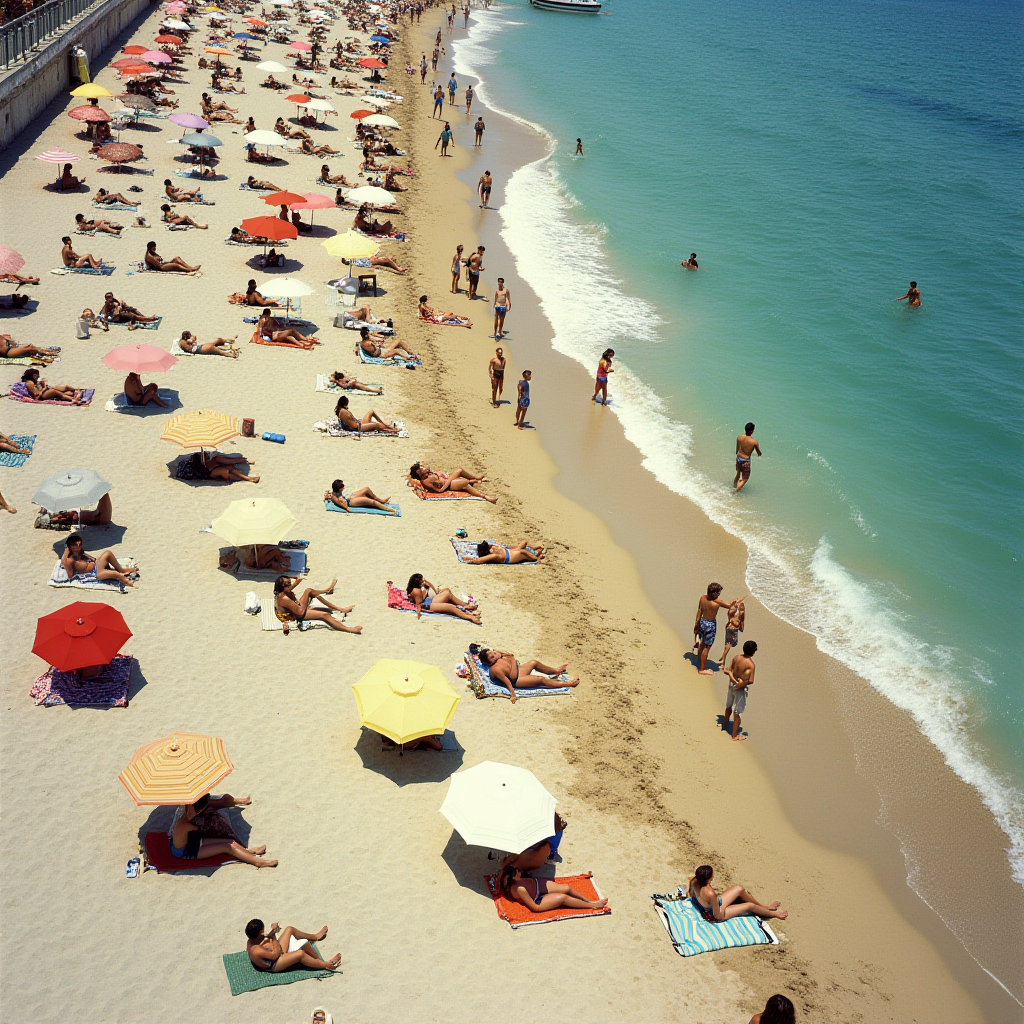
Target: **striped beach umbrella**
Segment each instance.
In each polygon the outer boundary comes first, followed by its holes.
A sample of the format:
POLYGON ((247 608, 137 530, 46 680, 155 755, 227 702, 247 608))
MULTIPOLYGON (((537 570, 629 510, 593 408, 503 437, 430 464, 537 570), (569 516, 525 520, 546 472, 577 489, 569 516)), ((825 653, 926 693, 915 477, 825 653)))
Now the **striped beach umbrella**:
POLYGON ((177 805, 194 803, 230 774, 233 768, 222 739, 201 734, 177 733, 140 747, 118 778, 137 805, 177 805))
POLYGON ((186 448, 214 449, 231 438, 240 436, 237 419, 211 410, 199 410, 193 412, 177 415, 166 420, 160 439, 170 441, 186 448))

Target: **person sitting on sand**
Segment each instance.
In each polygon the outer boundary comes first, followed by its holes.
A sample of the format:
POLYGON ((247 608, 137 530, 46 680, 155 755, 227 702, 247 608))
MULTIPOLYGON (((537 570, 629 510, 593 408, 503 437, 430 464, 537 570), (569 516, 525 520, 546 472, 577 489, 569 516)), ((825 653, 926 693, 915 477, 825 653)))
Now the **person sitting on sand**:
POLYGON ((159 319, 158 317, 144 315, 134 307, 115 298, 112 292, 106 292, 104 298, 104 303, 97 317, 103 322, 104 331, 108 330, 108 322, 123 323, 152 323, 159 319))
POLYGON ((200 197, 201 189, 189 190, 179 186, 174 185, 170 179, 164 179, 163 185, 166 197, 172 202, 196 202, 200 197))
POLYGON ((72 163, 65 163, 62 172, 60 180, 60 186, 62 190, 77 190, 86 183, 85 178, 79 178, 71 173, 72 163))
POLYGON ((144 264, 147 270, 158 272, 194 273, 200 269, 201 265, 191 266, 184 261, 182 257, 177 256, 166 261, 156 252, 156 241, 148 241, 144 260, 144 264))
POLYGON ((0 452, 5 452, 15 454, 21 454, 30 455, 33 449, 22 447, 15 442, 7 435, 0 432, 0 452))
POLYGON ((82 509, 57 513, 41 508, 41 514, 49 515, 50 521, 65 525, 75 524, 80 525, 108 525, 112 520, 112 503, 108 492, 100 498, 95 511, 82 509))
POLYGON ((508 546, 485 541, 481 541, 477 546, 477 556, 463 558, 464 562, 470 564, 515 564, 539 562, 543 560, 543 547, 539 545, 531 545, 525 540, 514 546, 508 546))
POLYGON ((493 504, 497 502, 497 498, 490 497, 477 490, 475 485, 485 480, 485 475, 475 476, 459 467, 450 474, 433 470, 424 463, 415 462, 410 469, 410 477, 414 484, 432 493, 460 492, 483 498, 493 504))
POLYGON ((158 386, 154 383, 143 385, 139 374, 132 372, 126 378, 124 384, 124 393, 127 400, 132 406, 144 406, 152 402, 162 407, 170 407, 158 395, 158 386))
POLYGON ((319 180, 325 184, 338 185, 348 187, 355 187, 352 183, 347 180, 343 172, 336 175, 331 175, 329 167, 326 163, 322 165, 319 180))
POLYGON ((775 994, 767 1000, 764 1010, 752 1016, 748 1024, 795 1024, 795 1006, 789 998, 781 994, 775 994))
POLYGON ((418 361, 420 357, 403 342, 398 339, 387 339, 380 336, 376 338, 372 336, 369 328, 364 327, 360 329, 360 349, 367 355, 374 358, 389 359, 397 356, 418 361))
POLYGON ((788 911, 778 909, 781 904, 777 900, 767 906, 759 902, 740 885, 732 886, 719 895, 710 883, 713 877, 713 868, 707 864, 696 868, 694 876, 689 879, 687 885, 687 894, 696 910, 707 923, 714 924, 745 915, 753 915, 758 917, 785 920, 789 915, 788 911))
POLYGON ((91 254, 78 255, 73 249, 70 236, 63 236, 62 240, 63 246, 61 253, 61 258, 64 266, 71 269, 88 268, 99 269, 103 259, 98 259, 91 254))
POLYGON ((481 621, 476 603, 465 601, 455 596, 449 588, 443 588, 439 591, 419 573, 414 573, 409 579, 406 589, 408 600, 416 605, 417 619, 421 618, 423 611, 439 614, 448 614, 477 624, 481 621))
POLYGON ((0 357, 13 359, 28 356, 44 362, 51 362, 62 350, 56 346, 44 349, 31 344, 17 344, 10 334, 0 334, 0 357))
POLYGON ((36 401, 49 401, 64 402, 77 405, 83 404, 83 389, 77 389, 69 385, 57 384, 51 384, 44 379, 40 379, 38 367, 31 367, 23 373, 21 379, 32 399, 36 401))
POLYGON ((236 114, 238 108, 232 108, 224 101, 213 101, 210 97, 208 93, 204 92, 201 98, 201 107, 204 112, 203 116, 206 117, 206 114, 213 111, 229 111, 236 114))
POLYGON ((586 899, 583 895, 569 886, 546 878, 526 878, 518 867, 509 864, 500 871, 498 883, 499 890, 505 898, 520 903, 536 914, 561 908, 584 909, 600 909, 608 905, 608 900, 604 898, 594 901, 586 899))
POLYGON ((246 183, 249 189, 254 190, 277 192, 283 191, 278 186, 265 180, 259 180, 250 175, 247 179, 246 183))
POLYGON ((349 398, 346 394, 338 399, 335 409, 335 414, 340 424, 344 429, 355 432, 379 432, 391 435, 395 435, 399 432, 398 428, 385 422, 374 410, 368 411, 361 419, 356 417, 349 409, 349 398))
POLYGON ((204 230, 208 229, 208 225, 202 225, 195 221, 191 216, 182 214, 176 214, 172 209, 170 205, 165 203, 161 206, 162 220, 169 225, 193 227, 204 230))
POLYGON ((390 515, 398 516, 398 511, 390 506, 390 497, 380 498, 368 487, 363 487, 356 490, 347 495, 344 494, 344 480, 337 479, 332 482, 331 489, 324 494, 324 500, 349 513, 354 508, 373 508, 390 515))
POLYGON ((369 204, 364 204, 358 209, 352 226, 357 230, 373 235, 390 235, 394 229, 393 221, 380 222, 375 219, 371 219, 369 204))
POLYGON ((286 138, 299 138, 307 141, 311 141, 311 137, 309 133, 299 128, 294 128, 287 124, 283 117, 279 117, 276 121, 273 127, 274 131, 286 138))
POLYGON ((246 925, 247 953, 254 967, 261 971, 280 973, 298 965, 313 970, 336 970, 340 964, 341 954, 337 954, 326 962, 317 956, 309 943, 322 941, 329 931, 325 925, 317 934, 303 932, 293 927, 285 928, 277 939, 278 924, 274 922, 264 934, 264 923, 258 919, 253 919, 246 925))
POLYGON ((99 232, 118 235, 123 229, 123 225, 117 224, 105 219, 88 219, 80 213, 75 215, 76 228, 74 229, 79 233, 99 232))
POLYGON ((314 144, 309 138, 304 138, 300 144, 300 151, 306 155, 312 155, 318 157, 322 157, 326 155, 336 155, 340 152, 326 144, 314 144))
POLYGON ((316 337, 303 335, 293 327, 283 325, 272 316, 269 308, 265 308, 257 324, 256 332, 264 343, 270 343, 290 345, 310 351, 319 341, 316 337))
POLYGON ((109 193, 105 188, 100 188, 96 194, 92 198, 92 202, 104 205, 120 204, 132 207, 138 207, 141 202, 133 201, 125 197, 120 193, 109 193))
MULTIPOLYGON (((83 580, 103 581, 113 579, 128 587, 133 587, 135 582, 129 577, 127 568, 122 566, 111 551, 107 550, 96 556, 87 555, 83 550, 83 539, 80 534, 72 533, 65 542, 65 550, 60 560, 69 580, 76 577, 83 580)), ((131 570, 137 576, 138 570, 131 570)))
POLYGON ((578 675, 567 682, 548 677, 561 675, 568 669, 567 663, 557 668, 546 665, 535 659, 527 660, 520 665, 512 653, 484 648, 477 653, 483 665, 488 667, 493 681, 508 688, 512 703, 516 702, 516 689, 543 687, 551 688, 576 687, 579 683, 578 675))
POLYGON ((289 570, 291 566, 291 559, 275 545, 244 545, 240 547, 233 547, 219 558, 219 568, 232 573, 241 566, 254 570, 267 571, 279 573, 289 570))
POLYGON ((357 390, 379 395, 383 394, 383 387, 374 387, 364 384, 355 378, 347 376, 343 371, 333 371, 328 380, 330 384, 348 390, 357 390))
POLYGON ((394 169, 389 169, 386 173, 383 187, 387 190, 393 192, 402 192, 409 191, 408 188, 398 185, 395 175, 394 169))
POLYGON ((333 617, 332 611, 338 612, 344 616, 351 612, 355 606, 344 608, 325 600, 325 595, 333 594, 337 579, 333 580, 327 588, 320 589, 308 588, 297 598, 294 589, 296 585, 302 582, 302 578, 282 575, 277 578, 274 587, 276 616, 283 623, 310 621, 323 621, 337 631, 355 634, 361 633, 363 626, 349 627, 340 620, 333 617), (310 607, 314 598, 327 607, 310 607))
POLYGON ((206 355, 213 354, 233 358, 238 358, 239 352, 235 345, 237 335, 227 338, 218 337, 214 342, 200 343, 196 337, 189 331, 183 331, 178 343, 179 347, 186 352, 206 355))
POLYGON ((234 293, 229 297, 229 301, 238 304, 244 304, 252 306, 275 307, 280 307, 280 303, 275 300, 262 296, 256 287, 256 283, 255 279, 250 279, 247 283, 247 287, 245 293, 234 293))
MULTIPOLYGON (((222 855, 229 855, 243 862, 258 867, 276 867, 279 861, 264 859, 261 855, 265 853, 267 847, 246 848, 233 839, 217 837, 203 837, 199 828, 194 822, 197 815, 212 808, 235 806, 236 802, 229 795, 213 802, 207 794, 198 799, 194 804, 186 805, 183 813, 174 824, 170 836, 170 854, 180 860, 196 861, 222 855)), ((246 804, 250 802, 247 797, 242 803, 246 804)))
POLYGON ((229 482, 235 479, 259 484, 260 476, 246 475, 236 468, 238 464, 243 463, 251 464, 254 460, 241 455, 224 455, 216 452, 210 453, 202 451, 191 454, 190 459, 194 476, 202 479, 215 479, 229 482))
POLYGON ((427 295, 422 295, 419 300, 418 309, 418 315, 420 319, 433 323, 472 327, 472 321, 468 318, 449 312, 441 313, 429 305, 427 295))

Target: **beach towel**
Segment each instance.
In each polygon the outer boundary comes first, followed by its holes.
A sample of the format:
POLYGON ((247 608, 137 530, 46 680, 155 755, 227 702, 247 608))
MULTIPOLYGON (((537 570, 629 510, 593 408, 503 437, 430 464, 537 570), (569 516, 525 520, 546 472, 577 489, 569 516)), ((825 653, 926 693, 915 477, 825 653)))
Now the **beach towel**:
POLYGON ((226 180, 227 175, 221 174, 215 174, 211 175, 207 174, 197 173, 194 171, 178 170, 173 172, 176 177, 182 178, 195 179, 207 181, 213 181, 226 180))
POLYGON ((447 491, 440 493, 436 493, 428 491, 424 488, 411 480, 407 480, 407 485, 413 489, 417 497, 423 500, 486 500, 486 499, 460 491, 447 491))
POLYGON ((342 427, 339 420, 333 418, 315 422, 312 429, 330 437, 350 438, 359 440, 380 438, 385 439, 406 438, 410 436, 403 421, 395 421, 390 425, 398 428, 398 434, 391 434, 380 431, 356 431, 348 430, 342 427))
MULTIPOLYGON (((278 342, 266 341, 261 338, 257 331, 252 336, 249 342, 268 347, 283 347, 298 351, 313 351, 310 349, 304 349, 298 346, 284 342, 278 342)), ((291 323, 303 322, 293 318, 291 323)), ((319 340, 315 340, 314 344, 320 344, 319 340)))
MULTIPOLYGON (((328 978, 341 971, 324 971, 305 968, 300 965, 279 973, 258 971, 253 966, 247 953, 243 951, 236 953, 223 955, 222 959, 232 995, 235 996, 267 987, 289 984, 306 980, 328 978)), ((318 958, 321 954, 315 943, 310 943, 318 958)))
MULTIPOLYGON (((284 623, 277 617, 274 598, 272 596, 262 600, 260 613, 261 631, 283 631, 284 623)), ((307 621, 293 621, 289 622, 290 630, 302 632, 316 628, 332 629, 330 625, 323 621, 314 619, 307 621)), ((315 597, 309 604, 326 610, 326 606, 315 597)), ((341 616, 342 620, 347 616, 341 616)))
POLYGON ((242 862, 228 854, 223 854, 201 859, 191 859, 175 858, 170 851, 170 836, 165 832, 151 832, 144 835, 145 854, 148 867, 154 869, 159 873, 173 873, 217 867, 228 864, 241 864, 242 862))
POLYGON ((127 211, 132 212, 136 212, 141 208, 120 203, 102 203, 93 201, 92 206, 98 209, 127 211))
MULTIPOLYGON (((513 929, 531 925, 548 923, 576 918, 605 916, 611 913, 611 908, 607 906, 599 909, 584 909, 562 908, 544 912, 536 913, 517 901, 510 900, 501 895, 497 885, 497 876, 486 876, 486 882, 499 917, 509 923, 513 929)), ((593 881, 591 873, 581 875, 557 877, 552 881, 570 886, 591 901, 603 898, 593 881)))
MULTIPOLYGON (((387 602, 389 608, 405 612, 416 612, 416 606, 414 602, 410 601, 405 590, 394 585, 392 581, 387 581, 387 602)), ((444 613, 432 612, 425 608, 421 611, 423 616, 435 616, 447 618, 456 621, 468 622, 470 620, 460 619, 455 616, 444 613)), ((466 595, 461 595, 464 600, 466 595)))
MULTIPOLYGON (((467 558, 476 558, 479 542, 466 539, 460 539, 454 537, 450 539, 459 561, 465 563, 467 558)), ((513 564, 520 566, 538 565, 540 562, 522 562, 513 564)), ((501 546, 497 541, 485 538, 488 544, 501 546)), ((536 555, 536 550, 527 546, 526 550, 536 555)), ((492 563, 498 565, 505 563, 492 563)))
POLYGON ((49 273, 56 276, 64 276, 70 274, 84 274, 98 276, 110 276, 117 267, 101 261, 101 265, 98 269, 87 266, 79 267, 63 267, 52 269, 49 273))
POLYGON ((242 182, 239 186, 239 190, 245 190, 252 191, 258 193, 268 192, 272 192, 274 190, 261 188, 256 188, 249 186, 247 182, 242 182))
POLYGON ((153 322, 133 322, 113 320, 104 321, 102 317, 97 318, 99 324, 106 322, 108 326, 127 327, 132 329, 157 330, 162 322, 162 316, 158 316, 153 322))
POLYGON ((687 895, 685 887, 678 887, 676 896, 652 895, 653 905, 677 952, 684 957, 726 948, 763 944, 779 945, 779 941, 768 923, 752 915, 747 915, 712 924, 704 920, 687 895))
MULTIPOLYGON (((289 562, 289 568, 285 574, 302 575, 308 573, 307 558, 305 549, 297 549, 280 547, 282 555, 288 556, 289 562)), ((226 570, 238 578, 245 578, 260 579, 275 578, 282 573, 276 570, 266 569, 254 569, 244 565, 239 558, 232 569, 226 570)))
MULTIPOLYGON (((492 680, 489 668, 485 666, 476 654, 466 652, 465 659, 470 668, 471 678, 468 685, 478 699, 489 697, 502 697, 510 699, 510 695, 504 684, 496 683, 492 680)), ((529 688, 515 688, 516 698, 568 695, 572 693, 572 687, 550 687, 542 686, 529 688)), ((564 673, 556 679, 569 681, 568 673, 564 673)))
POLYGON ((83 679, 74 673, 61 672, 51 666, 36 679, 30 691, 30 695, 37 706, 49 707, 58 705, 77 706, 105 706, 127 708, 129 683, 133 658, 128 654, 117 655, 96 677, 83 679))
POLYGON ((364 327, 369 327, 373 332, 388 335, 395 333, 394 327, 380 321, 368 320, 362 320, 347 312, 343 312, 343 328, 351 330, 360 330, 364 327))
MULTIPOLYGON (((146 265, 144 261, 134 261, 127 264, 131 269, 125 272, 128 277, 138 273, 169 273, 179 276, 200 277, 204 276, 202 270, 190 271, 182 271, 178 270, 166 271, 159 271, 153 270, 146 265)), ((175 230, 176 226, 169 226, 169 230, 175 230)))
POLYGON ((32 453, 37 435, 9 435, 11 441, 19 447, 30 449, 28 454, 21 454, 4 451, 0 453, 0 466, 14 468, 23 466, 32 453))
MULTIPOLYGON (((325 510, 345 514, 368 514, 386 516, 390 514, 378 508, 353 507, 347 512, 338 506, 333 502, 325 499, 324 504, 325 510)), ((396 503, 390 503, 388 507, 395 510, 397 514, 394 518, 401 517, 400 506, 396 503)))
POLYGON ((24 381, 16 381, 10 385, 10 389, 7 397, 13 400, 33 404, 48 404, 66 407, 82 408, 90 405, 95 393, 95 389, 82 389, 82 402, 78 405, 68 402, 56 400, 38 400, 31 397, 24 381))
POLYGON ((269 244, 273 247, 279 248, 288 247, 288 239, 276 240, 271 243, 267 243, 255 240, 240 241, 230 238, 224 239, 224 244, 240 246, 255 246, 264 247, 269 244))
POLYGON ((48 361, 36 356, 4 357, 0 357, 0 365, 7 365, 44 366, 54 362, 60 361, 60 355, 58 354, 48 361))
POLYGON ((455 315, 446 316, 442 314, 436 313, 431 317, 425 317, 420 314, 418 318, 423 322, 431 323, 437 325, 442 325, 462 327, 472 327, 471 321, 467 318, 462 318, 455 315))
MULTIPOLYGON (((106 402, 104 411, 123 413, 139 413, 161 408, 153 402, 145 406, 131 404, 123 392, 119 392, 106 402)), ((159 397, 173 409, 181 405, 175 392, 160 388, 158 392, 159 397)))
MULTIPOLYGON (((77 574, 69 579, 68 575, 60 560, 58 560, 47 583, 51 588, 70 588, 125 593, 130 589, 116 579, 100 580, 90 576, 77 574)), ((121 562, 127 570, 130 566, 130 560, 125 559, 121 562)))
POLYGON ((388 358, 375 357, 367 355, 358 344, 354 347, 356 353, 362 363, 387 366, 401 366, 410 369, 415 369, 417 365, 421 365, 421 360, 412 360, 396 356, 388 358))
MULTIPOLYGON (((330 375, 318 373, 316 377, 315 391, 319 392, 334 393, 359 391, 361 389, 342 387, 337 384, 330 381, 330 375)), ((382 386, 378 384, 369 384, 366 386, 377 388, 382 386)), ((369 395, 370 392, 363 392, 369 395)))

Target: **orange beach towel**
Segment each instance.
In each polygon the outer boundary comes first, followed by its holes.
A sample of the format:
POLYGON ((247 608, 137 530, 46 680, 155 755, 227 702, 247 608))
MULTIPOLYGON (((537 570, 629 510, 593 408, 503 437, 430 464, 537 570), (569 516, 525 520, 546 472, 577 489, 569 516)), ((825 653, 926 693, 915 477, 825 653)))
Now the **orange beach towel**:
MULTIPOLYGON (((486 876, 486 882, 493 899, 499 917, 508 922, 513 929, 529 925, 540 924, 576 918, 602 916, 612 913, 609 906, 599 909, 582 909, 564 908, 538 913, 533 912, 519 902, 506 899, 497 889, 497 876, 486 876)), ((593 881, 591 872, 584 875, 557 877, 553 881, 563 884, 569 885, 589 900, 595 900, 603 898, 593 881)))

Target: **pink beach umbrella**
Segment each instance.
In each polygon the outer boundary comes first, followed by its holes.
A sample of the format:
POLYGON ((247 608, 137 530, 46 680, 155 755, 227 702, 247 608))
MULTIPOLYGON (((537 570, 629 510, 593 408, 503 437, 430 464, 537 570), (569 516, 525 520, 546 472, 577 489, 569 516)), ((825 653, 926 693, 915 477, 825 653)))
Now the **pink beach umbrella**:
POLYGON ((169 120, 173 123, 190 130, 204 130, 209 127, 209 122, 200 116, 192 113, 176 113, 169 116, 169 120))
POLYGON ((25 259, 16 251, 8 247, 0 246, 0 276, 17 273, 25 264, 25 259))
MULTIPOLYGON (((319 209, 332 209, 336 207, 335 201, 332 197, 316 192, 312 192, 303 194, 305 201, 300 203, 292 203, 289 209, 304 209, 312 211, 319 209)), ((313 215, 311 211, 310 223, 311 227, 313 223, 313 215)))
POLYGON ((36 159, 39 160, 56 164, 79 161, 81 157, 66 151, 59 147, 56 147, 36 155, 36 159))
POLYGON ((173 58, 164 51, 149 50, 142 54, 140 59, 148 63, 155 64, 163 64, 173 62, 173 58))
POLYGON ((289 48, 298 51, 311 51, 312 47, 310 43, 303 41, 295 41, 289 44, 289 48))
POLYGON ((168 13, 174 14, 183 12, 187 9, 186 4, 179 2, 175 2, 168 5, 167 9, 168 13))
POLYGON ((114 348, 101 359, 111 369, 141 374, 166 371, 177 362, 177 358, 166 351, 149 345, 138 344, 114 348))

